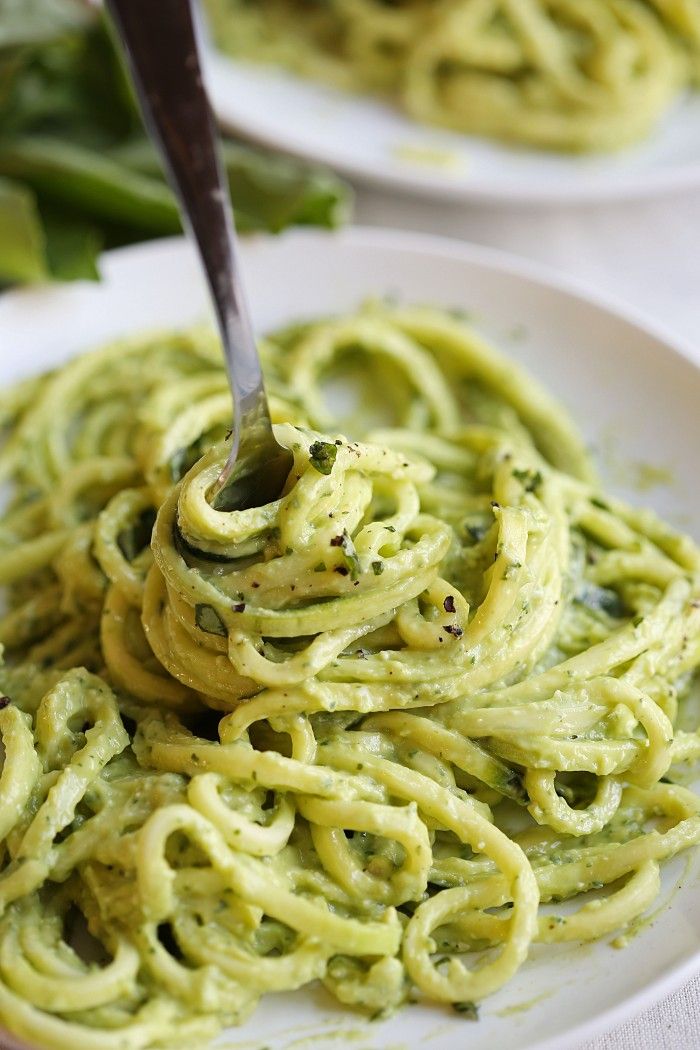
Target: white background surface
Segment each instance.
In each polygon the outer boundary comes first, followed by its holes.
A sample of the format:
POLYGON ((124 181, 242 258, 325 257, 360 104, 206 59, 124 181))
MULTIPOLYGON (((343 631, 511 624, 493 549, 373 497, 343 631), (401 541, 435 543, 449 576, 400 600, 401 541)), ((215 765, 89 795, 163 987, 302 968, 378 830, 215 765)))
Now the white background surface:
POLYGON ((560 272, 585 280, 593 289, 602 290, 641 309, 697 346, 700 361, 700 190, 653 201, 633 201, 608 205, 546 208, 541 206, 522 207, 475 204, 447 205, 375 190, 358 189, 355 216, 358 223, 402 228, 456 237, 503 249, 546 263, 560 272))
MULTIPOLYGON (((445 234, 508 250, 535 259, 639 308, 696 347, 700 362, 700 192, 696 191, 647 202, 633 201, 602 206, 527 208, 478 205, 444 205, 385 192, 358 188, 356 216, 358 222, 445 234)), ((700 1046, 700 976, 683 989, 629 1023, 583 1046, 562 1046, 560 1050, 698 1050, 700 1046)))

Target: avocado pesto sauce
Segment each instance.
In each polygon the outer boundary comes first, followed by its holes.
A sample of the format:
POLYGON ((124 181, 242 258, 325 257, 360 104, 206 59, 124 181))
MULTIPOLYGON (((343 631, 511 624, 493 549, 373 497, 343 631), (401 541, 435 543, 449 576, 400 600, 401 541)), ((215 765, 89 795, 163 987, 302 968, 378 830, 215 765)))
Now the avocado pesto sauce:
MULTIPOLYGON (((282 0, 204 0, 217 44, 235 57, 280 65, 300 74, 350 91, 371 92, 390 97, 417 121, 558 151, 612 151, 644 138, 689 85, 696 84, 700 70, 700 0, 482 0, 282 0)), ((424 164, 426 157, 406 157, 424 164)))
POLYGON ((449 312, 373 304, 350 316, 297 325, 268 337, 262 352, 278 439, 294 453, 294 467, 279 501, 243 512, 218 512, 206 500, 229 449, 230 402, 218 344, 207 329, 151 335, 103 348, 0 394, 0 474, 13 491, 0 527, 0 576, 8 601, 1 623, 0 726, 5 753, 0 782, 0 1023, 18 1036, 50 1050, 122 1050, 203 1043, 250 1014, 263 994, 320 981, 342 1003, 378 1016, 416 998, 450 1004, 466 1019, 525 963, 532 942, 581 941, 623 932, 658 896, 660 863, 700 839, 700 804, 694 792, 665 780, 670 766, 699 756, 699 734, 675 729, 700 659, 700 550, 653 515, 601 494, 572 423, 542 388, 449 312), (368 391, 383 390, 383 416, 364 429, 356 410, 350 434, 325 401, 349 362, 361 365, 368 391), (540 912, 540 904, 559 901, 562 913, 540 912), (75 930, 89 930, 89 958, 75 930))

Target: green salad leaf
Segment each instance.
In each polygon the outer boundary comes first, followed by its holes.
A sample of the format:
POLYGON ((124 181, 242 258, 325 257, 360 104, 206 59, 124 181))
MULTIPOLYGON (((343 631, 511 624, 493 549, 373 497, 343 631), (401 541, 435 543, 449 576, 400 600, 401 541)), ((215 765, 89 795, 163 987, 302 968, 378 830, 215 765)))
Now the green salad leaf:
MULTIPOLYGON (((179 212, 151 144, 145 135, 128 79, 105 18, 85 0, 0 0, 0 283, 31 282, 53 279, 95 279, 98 275, 98 256, 102 249, 181 231, 179 212)), ((350 189, 331 173, 231 141, 224 143, 224 160, 239 230, 278 232, 294 224, 334 227, 347 220, 350 204, 350 189)))

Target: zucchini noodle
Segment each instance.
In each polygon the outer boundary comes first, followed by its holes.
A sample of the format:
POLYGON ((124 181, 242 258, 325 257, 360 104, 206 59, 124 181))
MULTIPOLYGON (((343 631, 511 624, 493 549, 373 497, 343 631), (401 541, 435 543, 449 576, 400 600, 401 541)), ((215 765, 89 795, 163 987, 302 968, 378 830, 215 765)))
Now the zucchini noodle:
POLYGON ((4 662, 0 670, 0 1021, 11 1033, 52 1050, 136 1050, 153 1046, 199 1046, 248 1016, 264 992, 294 989, 319 979, 340 1002, 382 1017, 408 1000, 434 999, 468 1015, 525 963, 533 942, 588 941, 627 929, 658 896, 661 863, 700 840, 700 798, 677 781, 678 764, 700 756, 687 698, 700 657, 700 550, 653 515, 601 494, 581 440, 564 412, 537 383, 449 312, 370 302, 355 315, 294 325, 261 345, 277 436, 292 452, 295 464, 279 500, 251 510, 216 512, 206 498, 227 456, 231 407, 217 341, 207 329, 150 335, 97 350, 0 395, 0 474, 12 491, 0 528, 0 579, 8 597, 0 628, 4 662), (340 419, 326 399, 338 383, 358 396, 340 419))
POLYGON ((559 151, 612 151, 646 137, 686 86, 695 83, 700 69, 700 0, 393 0, 266 0, 253 4, 245 0, 205 0, 217 44, 235 57, 276 64, 349 91, 372 92, 390 97, 412 117, 425 123, 559 151))

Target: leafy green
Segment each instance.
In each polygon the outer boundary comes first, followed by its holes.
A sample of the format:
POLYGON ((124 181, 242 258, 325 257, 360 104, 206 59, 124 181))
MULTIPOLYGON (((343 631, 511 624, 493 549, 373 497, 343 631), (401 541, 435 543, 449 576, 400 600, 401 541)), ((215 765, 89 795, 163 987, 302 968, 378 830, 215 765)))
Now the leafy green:
POLYGON ((530 492, 534 493, 538 491, 542 483, 543 479, 542 473, 538 470, 536 471, 528 470, 514 469, 512 473, 514 477, 522 483, 526 492, 530 492))
POLYGON ((228 632, 227 628, 219 613, 213 606, 204 603, 195 605, 195 622, 197 627, 205 633, 215 634, 223 637, 227 636, 228 632))
POLYGON ((117 543, 121 552, 127 561, 132 562, 142 550, 150 544, 152 533, 156 518, 156 513, 154 509, 147 507, 130 527, 120 532, 117 537, 117 543))
POLYGON ((21 282, 40 281, 47 276, 45 242, 43 229, 34 194, 22 185, 0 178, 0 229, 2 233, 0 240, 0 272, 6 279, 21 282))
MULTIPOLYGON (((145 135, 124 67, 102 14, 82 0, 0 0, 0 224, 3 234, 0 250, 0 283, 96 277, 100 249, 180 231, 178 205, 164 179, 156 154, 145 135)), ((335 227, 347 219, 349 191, 334 175, 230 141, 224 145, 224 159, 239 229, 277 232, 294 223, 335 227)))

